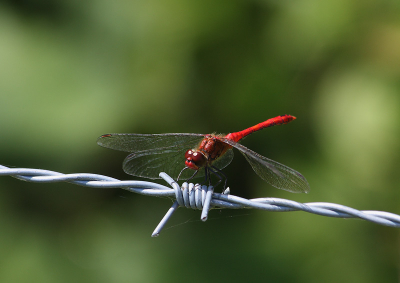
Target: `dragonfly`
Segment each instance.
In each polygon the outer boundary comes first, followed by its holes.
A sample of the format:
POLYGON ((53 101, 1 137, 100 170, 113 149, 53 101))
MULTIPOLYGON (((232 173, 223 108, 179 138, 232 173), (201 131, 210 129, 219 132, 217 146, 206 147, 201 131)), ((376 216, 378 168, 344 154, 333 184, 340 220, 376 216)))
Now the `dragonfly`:
POLYGON ((288 114, 272 118, 241 131, 227 134, 217 134, 175 133, 153 134, 118 133, 101 135, 96 142, 102 147, 131 153, 123 161, 123 170, 130 175, 152 179, 159 179, 159 173, 163 171, 175 179, 183 179, 190 180, 195 177, 204 177, 211 181, 210 173, 215 175, 221 180, 225 176, 225 187, 227 178, 221 170, 230 164, 234 156, 232 148, 237 149, 245 158, 259 177, 276 188, 295 193, 306 193, 310 190, 309 185, 305 177, 297 171, 277 162, 267 158, 238 143, 245 137, 259 130, 272 126, 286 124, 297 118, 288 114))

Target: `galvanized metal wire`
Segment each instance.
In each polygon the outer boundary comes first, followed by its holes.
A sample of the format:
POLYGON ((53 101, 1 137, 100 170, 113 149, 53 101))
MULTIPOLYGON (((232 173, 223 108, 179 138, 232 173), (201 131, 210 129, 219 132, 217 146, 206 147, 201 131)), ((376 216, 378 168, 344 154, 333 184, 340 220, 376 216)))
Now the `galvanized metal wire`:
POLYGON ((10 168, 0 165, 0 176, 10 176, 24 181, 41 183, 66 182, 87 187, 100 188, 120 188, 143 195, 174 198, 175 202, 162 219, 154 231, 152 235, 154 237, 158 236, 165 225, 172 215, 179 207, 183 207, 202 210, 201 217, 201 221, 206 221, 208 216, 208 211, 213 208, 226 208, 235 209, 250 208, 276 212, 303 211, 323 216, 342 218, 359 218, 382 225, 400 228, 400 215, 387 212, 366 210, 362 211, 338 204, 324 202, 304 203, 300 203, 289 200, 277 198, 263 198, 247 199, 229 194, 229 188, 222 193, 215 193, 212 186, 208 187, 190 183, 183 183, 181 187, 169 176, 163 172, 159 174, 171 187, 164 186, 153 182, 137 181, 123 181, 103 175, 82 173, 72 174, 63 174, 58 172, 40 169, 18 168, 10 168))

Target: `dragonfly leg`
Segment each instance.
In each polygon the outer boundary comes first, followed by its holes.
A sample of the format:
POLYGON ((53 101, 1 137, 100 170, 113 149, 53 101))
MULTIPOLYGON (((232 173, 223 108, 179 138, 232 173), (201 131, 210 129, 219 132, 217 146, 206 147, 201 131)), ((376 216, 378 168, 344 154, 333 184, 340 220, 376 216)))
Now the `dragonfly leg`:
POLYGON ((208 182, 208 186, 211 186, 211 177, 210 173, 214 173, 215 174, 211 168, 207 166, 205 168, 204 166, 205 174, 205 178, 203 182, 200 184, 203 185, 208 182))
MULTIPOLYGON (((227 185, 227 181, 228 179, 226 175, 222 172, 223 171, 214 166, 210 166, 215 170, 219 172, 217 173, 219 173, 225 178, 224 189, 225 190, 227 185)), ((222 180, 222 177, 214 171, 211 171, 220 179, 219 182, 223 181, 222 180)))
POLYGON ((188 182, 196 176, 196 174, 200 171, 196 170, 192 176, 185 181, 188 182))
POLYGON ((222 172, 222 171, 217 168, 213 166, 212 165, 209 169, 209 171, 215 175, 219 179, 218 182, 215 186, 215 187, 221 183, 223 179, 223 178, 219 173, 221 173, 225 178, 225 185, 224 189, 226 186, 226 180, 227 180, 225 175, 222 172), (218 171, 218 174, 217 172, 218 171))
POLYGON ((209 169, 206 165, 206 167, 204 167, 205 173, 205 178, 203 182, 200 184, 203 185, 207 182, 208 179, 209 183, 209 187, 211 184, 211 182, 209 169))
POLYGON ((211 186, 211 174, 209 174, 213 172, 212 171, 209 167, 205 167, 207 168, 207 172, 208 186, 211 186))
MULTIPOLYGON (((177 178, 177 182, 178 182, 181 175, 184 170, 189 169, 189 167, 185 166, 180 172, 177 178)), ((193 177, 194 176, 190 177, 193 178, 193 177)))

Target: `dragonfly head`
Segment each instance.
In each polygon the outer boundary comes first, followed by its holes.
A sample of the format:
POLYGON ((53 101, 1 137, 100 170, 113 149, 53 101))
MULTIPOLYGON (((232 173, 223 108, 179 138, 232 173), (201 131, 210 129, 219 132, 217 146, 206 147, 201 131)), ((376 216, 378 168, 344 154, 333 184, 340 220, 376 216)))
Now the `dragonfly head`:
POLYGON ((207 161, 206 157, 199 151, 189 149, 191 150, 186 151, 185 156, 185 165, 189 168, 195 170, 199 170, 200 168, 205 166, 207 161))

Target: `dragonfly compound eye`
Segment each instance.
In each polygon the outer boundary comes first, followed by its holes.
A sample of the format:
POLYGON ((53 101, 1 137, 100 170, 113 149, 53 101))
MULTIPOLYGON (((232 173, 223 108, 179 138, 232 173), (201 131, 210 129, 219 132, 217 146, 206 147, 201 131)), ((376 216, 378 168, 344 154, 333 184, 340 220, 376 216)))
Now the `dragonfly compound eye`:
POLYGON ((185 165, 188 167, 194 170, 197 170, 202 167, 205 166, 206 162, 206 158, 205 157, 201 152, 192 150, 188 150, 185 154, 185 160, 186 158, 185 165))

